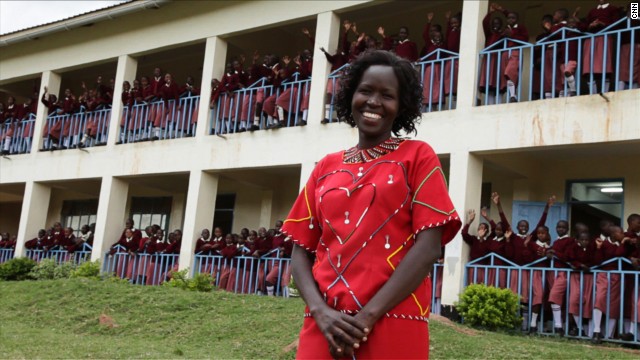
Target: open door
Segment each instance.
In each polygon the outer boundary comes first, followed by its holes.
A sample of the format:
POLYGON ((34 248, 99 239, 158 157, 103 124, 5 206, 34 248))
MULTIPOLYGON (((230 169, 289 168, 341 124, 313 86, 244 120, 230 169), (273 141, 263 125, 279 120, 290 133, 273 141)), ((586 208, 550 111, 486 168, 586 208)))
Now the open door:
MULTIPOLYGON (((513 201, 511 223, 514 228, 519 220, 528 220, 530 227, 529 232, 534 231, 533 227, 536 226, 542 215, 546 202, 513 201)), ((550 235, 553 243, 558 236, 555 229, 558 221, 568 219, 567 207, 565 203, 555 203, 549 210, 545 225, 549 228, 550 235)))

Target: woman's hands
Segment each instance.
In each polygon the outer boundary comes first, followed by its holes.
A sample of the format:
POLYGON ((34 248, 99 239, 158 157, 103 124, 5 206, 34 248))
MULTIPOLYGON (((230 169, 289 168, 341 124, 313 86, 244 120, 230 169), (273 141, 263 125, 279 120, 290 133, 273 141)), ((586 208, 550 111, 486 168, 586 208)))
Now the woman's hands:
POLYGON ((371 328, 366 326, 358 319, 358 315, 354 316, 348 315, 333 309, 326 305, 313 313, 312 314, 317 325, 329 343, 329 351, 334 358, 349 357, 353 357, 354 351, 359 348, 361 342, 366 341, 366 338, 371 328))

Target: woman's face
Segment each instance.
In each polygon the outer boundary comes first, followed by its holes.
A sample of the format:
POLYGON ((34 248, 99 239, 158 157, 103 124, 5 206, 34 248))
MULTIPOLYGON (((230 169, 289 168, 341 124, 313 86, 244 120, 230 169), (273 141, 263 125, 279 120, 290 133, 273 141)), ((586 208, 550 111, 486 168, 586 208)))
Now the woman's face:
POLYGON ((369 145, 374 146, 385 140, 390 136, 394 121, 397 116, 400 104, 399 99, 399 83, 392 67, 381 65, 374 65, 365 70, 353 96, 351 105, 353 118, 360 134, 360 139, 365 141, 369 145))

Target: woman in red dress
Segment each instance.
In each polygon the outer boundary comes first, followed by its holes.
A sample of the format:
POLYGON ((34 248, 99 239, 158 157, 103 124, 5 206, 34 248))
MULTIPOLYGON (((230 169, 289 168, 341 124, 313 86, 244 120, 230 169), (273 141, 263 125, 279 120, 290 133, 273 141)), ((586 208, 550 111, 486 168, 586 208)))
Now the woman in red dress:
POLYGON ((359 141, 353 148, 328 155, 318 163, 284 223, 283 231, 295 244, 292 257, 293 275, 307 306, 297 354, 297 358, 427 358, 429 350, 428 317, 431 300, 431 280, 427 276, 440 254, 442 245, 450 241, 460 228, 461 223, 448 195, 444 176, 437 156, 427 143, 392 137, 402 130, 408 133, 415 132, 415 123, 421 114, 422 91, 419 75, 410 63, 384 51, 372 51, 364 54, 352 64, 342 81, 337 103, 339 117, 358 129, 359 141))

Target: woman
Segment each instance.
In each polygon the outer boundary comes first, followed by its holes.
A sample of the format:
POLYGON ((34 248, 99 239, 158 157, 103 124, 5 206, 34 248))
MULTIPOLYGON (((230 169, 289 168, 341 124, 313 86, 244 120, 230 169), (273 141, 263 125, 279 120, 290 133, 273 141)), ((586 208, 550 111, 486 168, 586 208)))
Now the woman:
POLYGON ((339 117, 358 129, 359 137, 358 145, 348 150, 328 155, 318 163, 283 226, 283 232, 296 243, 292 257, 294 279, 307 305, 297 356, 301 358, 355 357, 360 358, 387 358, 428 357, 428 329, 427 320, 430 306, 431 282, 427 275, 440 254, 441 247, 453 238, 461 224, 448 195, 445 181, 438 158, 426 143, 390 137, 402 131, 415 133, 415 122, 421 115, 422 90, 418 74, 410 63, 384 51, 372 51, 364 54, 353 63, 342 82, 337 104, 339 117))

